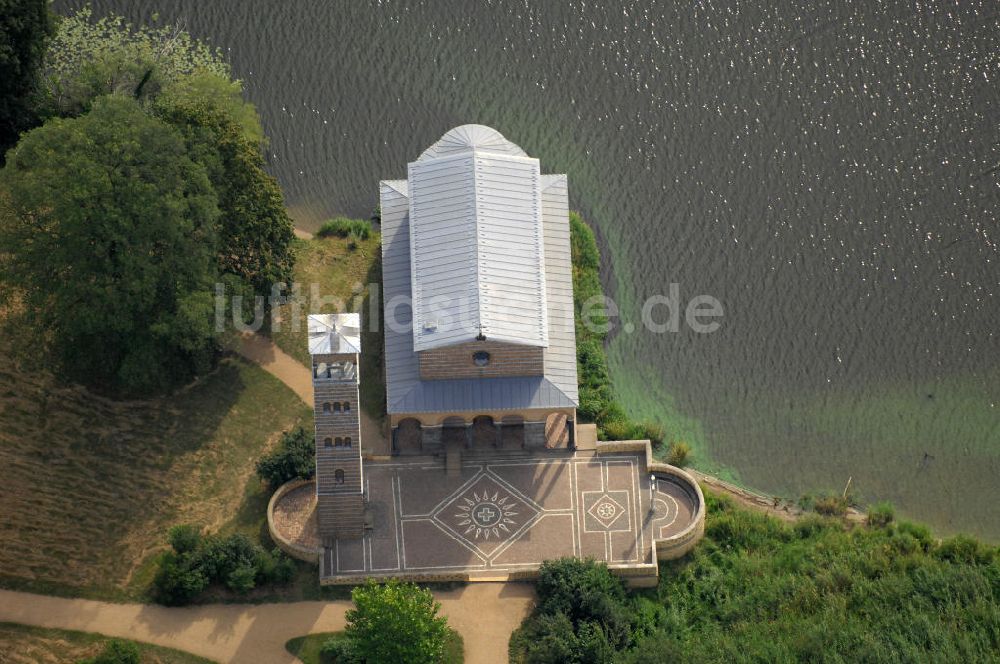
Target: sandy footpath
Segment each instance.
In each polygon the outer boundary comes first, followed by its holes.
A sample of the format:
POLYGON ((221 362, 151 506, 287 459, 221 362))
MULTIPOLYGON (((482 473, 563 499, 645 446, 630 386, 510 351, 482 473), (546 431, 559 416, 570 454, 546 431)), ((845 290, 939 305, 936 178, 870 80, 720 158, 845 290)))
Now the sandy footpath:
MULTIPOLYGON (((343 630, 345 611, 351 607, 350 601, 281 603, 254 605, 234 604, 176 608, 137 604, 119 604, 87 600, 63 598, 0 590, 0 621, 91 632, 136 640, 187 651, 220 662, 279 664, 299 662, 283 648, 287 640, 306 633, 343 630)), ((534 597, 531 585, 519 583, 474 583, 459 589, 435 594, 450 625, 463 635, 467 664, 501 664, 507 662, 507 643, 510 635, 529 611, 534 597)))

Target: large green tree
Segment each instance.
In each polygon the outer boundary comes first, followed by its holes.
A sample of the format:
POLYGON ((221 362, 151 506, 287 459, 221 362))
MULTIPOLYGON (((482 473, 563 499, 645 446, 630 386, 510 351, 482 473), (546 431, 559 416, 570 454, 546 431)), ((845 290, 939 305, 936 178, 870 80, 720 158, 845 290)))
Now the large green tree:
POLYGON ((430 592, 415 585, 394 580, 381 584, 371 581, 352 590, 352 597, 356 608, 348 611, 346 633, 361 660, 367 662, 405 662, 409 664, 439 664, 443 658, 447 627, 446 619, 437 615, 440 608, 430 592))
POLYGON ((94 21, 90 10, 85 8, 63 19, 46 58, 46 89, 50 112, 64 117, 85 113, 96 98, 111 93, 131 96, 149 113, 178 128, 184 136, 191 158, 204 166, 220 199, 218 266, 231 292, 248 296, 269 294, 272 284, 291 279, 293 227, 276 180, 265 172, 262 151, 264 137, 255 107, 243 98, 241 84, 231 79, 231 70, 220 54, 172 26, 133 26, 114 14, 94 21))
POLYGON ((70 378, 131 394, 165 389, 210 366, 214 350, 212 285, 216 278, 218 200, 205 168, 191 159, 185 141, 177 130, 140 109, 134 98, 109 96, 94 101, 90 112, 76 119, 55 119, 23 136, 0 175, 0 276, 6 287, 3 295, 19 297, 42 342, 61 359, 64 371, 70 378))
POLYGON ((0 165, 2 165, 5 151, 16 142, 20 132, 34 124, 36 116, 33 98, 47 42, 54 30, 53 16, 48 9, 48 0, 0 0, 0 165))

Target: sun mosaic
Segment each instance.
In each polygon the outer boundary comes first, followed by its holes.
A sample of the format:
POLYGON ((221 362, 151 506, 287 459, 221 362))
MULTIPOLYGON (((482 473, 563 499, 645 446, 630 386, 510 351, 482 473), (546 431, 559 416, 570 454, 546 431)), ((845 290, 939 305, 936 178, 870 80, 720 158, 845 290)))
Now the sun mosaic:
POLYGON ((511 532, 511 527, 515 527, 516 523, 514 519, 518 514, 515 503, 509 495, 505 495, 495 492, 491 495, 485 492, 481 496, 474 492, 471 497, 463 497, 454 516, 459 520, 457 525, 465 527, 463 535, 479 539, 499 538, 511 532))
POLYGON ((518 491, 487 472, 480 472, 460 489, 440 504, 432 517, 469 546, 488 557, 538 515, 539 511, 518 491))

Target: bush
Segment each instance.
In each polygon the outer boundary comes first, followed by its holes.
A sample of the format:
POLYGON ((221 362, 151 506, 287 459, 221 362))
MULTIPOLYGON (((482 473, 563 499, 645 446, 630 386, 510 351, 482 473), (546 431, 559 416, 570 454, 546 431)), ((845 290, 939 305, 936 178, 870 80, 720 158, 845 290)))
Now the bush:
POLYGON ((82 660, 80 664, 140 664, 140 651, 135 643, 117 639, 113 639, 107 642, 103 650, 100 654, 93 658, 82 660))
POLYGON ((893 506, 887 502, 882 502, 877 504, 870 506, 867 512, 867 522, 869 526, 874 527, 885 528, 894 521, 895 515, 893 506))
POLYGON ((333 637, 324 642, 320 649, 321 656, 333 664, 363 664, 363 661, 359 655, 352 641, 349 638, 333 637))
POLYGON ((678 467, 682 467, 686 466, 689 460, 691 449, 688 443, 679 440, 670 442, 667 454, 667 462, 671 465, 678 467))
POLYGON ((191 525, 180 525, 170 528, 168 535, 168 541, 176 553, 181 554, 187 553, 196 550, 201 543, 202 538, 200 530, 196 527, 191 525))
POLYGON ((240 532, 227 537, 211 536, 200 537, 198 529, 192 526, 176 526, 170 530, 170 540, 173 550, 163 556, 153 582, 154 599, 158 602, 172 607, 191 603, 212 583, 222 584, 232 592, 245 594, 262 583, 288 583, 294 575, 295 564, 277 549, 269 552, 240 532))
POLYGON ((256 473, 274 489, 295 478, 310 479, 315 475, 315 438, 301 427, 294 431, 283 434, 282 439, 277 450, 261 458, 256 465, 256 473))
POLYGON ((159 567, 153 581, 153 592, 155 600, 159 603, 168 606, 181 606, 192 602, 208 585, 208 579, 202 570, 188 565, 186 560, 173 553, 168 553, 161 559, 159 567))
POLYGON ((342 238, 350 237, 357 241, 370 239, 372 231, 372 226, 371 221, 363 220, 350 219, 342 217, 338 217, 322 224, 316 235, 319 237, 330 237, 334 236, 342 238))
POLYGON ((538 596, 535 611, 512 637, 510 645, 511 662, 567 664, 589 662, 610 664, 617 653, 657 630, 664 619, 664 609, 647 599, 627 596, 623 583, 602 563, 574 558, 563 558, 543 563, 536 586, 538 596))
POLYGON ((799 507, 806 511, 812 511, 824 516, 837 517, 842 517, 846 515, 848 509, 851 505, 850 499, 843 495, 834 493, 825 492, 816 494, 805 494, 798 501, 799 507))
POLYGON ((628 440, 632 439, 633 428, 632 424, 624 420, 618 420, 605 423, 602 427, 605 440, 628 440))
POLYGON ((645 422, 640 425, 641 434, 640 438, 649 440, 653 448, 656 449, 662 446, 666 434, 663 426, 653 422, 645 422))
POLYGON ((975 564, 986 565, 997 559, 996 551, 975 539, 964 535, 958 535, 943 541, 935 551, 935 556, 942 561, 959 564, 975 564))

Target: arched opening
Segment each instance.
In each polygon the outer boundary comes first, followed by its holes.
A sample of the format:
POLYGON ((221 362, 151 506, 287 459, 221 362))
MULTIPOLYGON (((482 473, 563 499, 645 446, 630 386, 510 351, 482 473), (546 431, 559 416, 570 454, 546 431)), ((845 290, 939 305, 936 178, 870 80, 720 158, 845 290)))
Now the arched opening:
POLYGON ((445 447, 452 446, 457 446, 466 447, 468 444, 467 425, 464 419, 456 416, 452 416, 445 419, 442 425, 442 443, 445 447))
POLYGON ((525 441, 525 436, 524 417, 517 415, 508 415, 503 418, 501 424, 501 449, 520 449, 524 447, 525 441))
POLYGON ((352 447, 352 441, 351 437, 346 437, 344 440, 344 446, 349 448, 352 447))
POLYGON ((338 447, 342 447, 343 445, 343 440, 340 436, 335 439, 335 446, 338 447))
POLYGON ((401 453, 420 453, 422 446, 422 427, 420 421, 414 418, 406 418, 399 422, 396 429, 394 442, 395 446, 395 451, 401 453))
POLYGON ((331 404, 328 402, 324 402, 322 405, 322 412, 327 413, 331 412, 331 404))
POLYGON ((341 412, 341 403, 339 402, 335 402, 334 405, 334 412, 341 412))
POLYGON ((545 419, 545 443, 547 448, 552 449, 566 449, 569 445, 569 437, 568 416, 564 413, 552 413, 545 419))
POLYGON ((350 412, 351 408, 349 402, 344 402, 343 405, 343 411, 346 412, 350 412))
POLYGON ((499 433, 495 425, 492 417, 487 415, 482 415, 474 418, 472 426, 471 447, 475 449, 495 449, 499 444, 499 433))
POLYGON ((343 484, 345 480, 345 472, 341 469, 337 469, 334 474, 334 482, 337 484, 343 484))
POLYGON ((328 437, 324 439, 324 447, 328 448, 333 446, 333 442, 332 438, 328 437))

